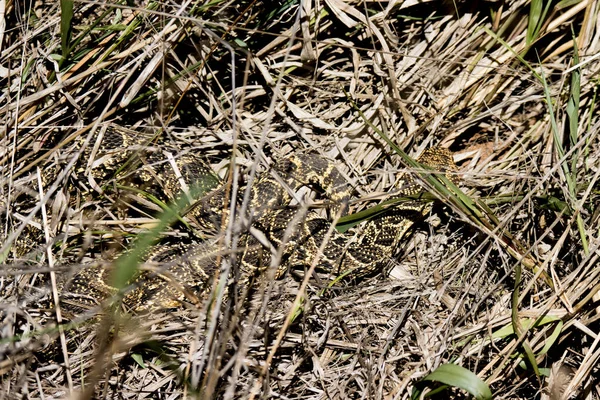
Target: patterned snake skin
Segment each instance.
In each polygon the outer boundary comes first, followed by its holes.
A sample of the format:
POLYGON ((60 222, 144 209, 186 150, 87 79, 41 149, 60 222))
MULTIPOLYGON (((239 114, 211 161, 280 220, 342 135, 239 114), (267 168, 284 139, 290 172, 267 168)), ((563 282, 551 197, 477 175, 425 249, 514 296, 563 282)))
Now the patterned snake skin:
MULTIPOLYGON (((360 235, 341 234, 335 230, 326 238, 332 222, 315 211, 296 206, 289 206, 293 193, 305 185, 318 190, 331 202, 330 215, 345 214, 353 190, 332 163, 314 154, 296 154, 288 157, 275 164, 271 170, 258 175, 248 190, 250 195, 247 210, 241 214, 242 199, 238 199, 234 221, 250 221, 250 226, 264 235, 262 242, 245 230, 240 234, 236 261, 240 270, 238 284, 243 287, 265 271, 270 264, 273 249, 281 248, 282 261, 276 273, 278 278, 290 267, 307 266, 311 264, 323 242, 327 238, 318 262, 318 269, 336 276, 342 274, 357 278, 382 270, 411 226, 431 210, 432 203, 414 198, 424 191, 409 173, 399 177, 394 196, 413 198, 389 208, 386 212, 364 223, 360 235)), ((174 155, 165 151, 148 151, 148 136, 125 130, 107 130, 97 153, 85 155, 93 158, 94 178, 98 184, 120 165, 131 158, 131 153, 123 152, 124 147, 135 150, 142 164, 132 176, 142 189, 166 199, 186 198, 191 204, 186 210, 186 217, 206 231, 220 232, 229 222, 228 191, 201 157, 191 153, 174 155)), ((206 297, 212 286, 212 279, 219 271, 219 255, 227 254, 218 244, 198 241, 154 245, 147 253, 141 270, 122 293, 122 303, 126 309, 136 312, 178 307, 185 303, 198 303, 206 297)), ((61 306, 74 314, 97 306, 118 292, 111 284, 115 262, 85 266, 61 285, 61 306)), ((442 148, 432 148, 424 151, 417 161, 433 170, 444 173, 449 180, 456 181, 456 167, 450 152, 442 148)))

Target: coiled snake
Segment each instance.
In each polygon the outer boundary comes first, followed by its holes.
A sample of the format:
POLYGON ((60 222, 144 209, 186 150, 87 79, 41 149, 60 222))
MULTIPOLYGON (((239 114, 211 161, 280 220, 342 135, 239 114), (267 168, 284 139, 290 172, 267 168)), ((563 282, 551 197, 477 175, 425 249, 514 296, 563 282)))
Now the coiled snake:
MULTIPOLYGON (((309 265, 317 253, 331 226, 331 221, 312 210, 289 206, 292 196, 301 186, 308 186, 320 190, 332 203, 332 214, 345 214, 352 189, 333 164, 314 154, 296 154, 288 157, 275 164, 272 170, 259 174, 248 190, 249 194, 246 211, 240 212, 242 200, 237 200, 235 219, 242 220, 264 236, 259 240, 247 230, 240 235, 236 260, 240 269, 239 283, 244 284, 263 272, 269 265, 273 249, 279 249, 282 261, 276 275, 281 276, 289 266, 309 265)), ((160 265, 138 273, 122 296, 122 302, 127 309, 138 312, 160 308, 178 307, 183 303, 197 302, 205 297, 211 286, 211 277, 219 271, 216 262, 217 246, 196 241, 153 246, 146 258, 146 265, 160 265)), ((356 277, 372 274, 382 269, 393 254, 402 238, 412 225, 431 210, 431 202, 414 199, 394 205, 383 214, 366 222, 360 235, 350 236, 333 231, 323 248, 319 261, 319 269, 336 275, 345 274, 356 277)), ((188 210, 187 215, 205 229, 219 231, 228 224, 228 198, 226 186, 220 182, 201 157, 188 153, 174 156, 166 151, 147 152, 147 147, 141 146, 136 152, 143 165, 135 172, 135 178, 151 191, 161 186, 165 198, 193 197, 191 188, 199 189, 203 194, 188 210)), ((75 312, 95 306, 117 292, 110 284, 114 262, 109 265, 86 266, 61 286, 61 305, 75 312)), ((126 142, 133 149, 147 137, 142 135, 132 140, 133 131, 109 130, 105 132, 104 145, 94 157, 106 161, 96 164, 98 180, 106 175, 107 164, 112 170, 129 155, 122 151, 126 142)), ((443 173, 451 180, 456 181, 456 168, 450 151, 442 148, 429 148, 416 161, 434 170, 443 173)), ((409 173, 399 177, 395 195, 399 197, 415 196, 424 191, 409 173)))

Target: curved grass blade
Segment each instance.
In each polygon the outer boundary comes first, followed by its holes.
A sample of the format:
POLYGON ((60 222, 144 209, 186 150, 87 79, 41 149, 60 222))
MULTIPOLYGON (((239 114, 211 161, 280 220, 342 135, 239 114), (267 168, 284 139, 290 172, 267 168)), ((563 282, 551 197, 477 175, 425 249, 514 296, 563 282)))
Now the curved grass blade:
MULTIPOLYGON (((131 250, 125 253, 116 260, 115 265, 115 269, 112 278, 112 286, 122 292, 137 273, 144 256, 153 244, 157 242, 164 231, 173 223, 180 218, 180 212, 186 209, 190 202, 187 196, 183 195, 178 198, 173 204, 164 208, 158 219, 158 223, 153 227, 147 231, 140 234, 131 250)), ((207 189, 200 185, 195 185, 190 188, 190 195, 193 200, 201 197, 206 193, 207 189)))
POLYGON ((417 200, 424 201, 433 201, 437 198, 429 193, 424 193, 419 195, 394 198, 383 202, 374 206, 356 213, 350 214, 340 218, 336 226, 336 230, 341 233, 344 233, 355 226, 365 221, 375 218, 384 213, 389 209, 397 205, 405 202, 417 200))
MULTIPOLYGON (((533 328, 537 328, 550 323, 557 321, 561 321, 560 318, 553 316, 544 316, 536 321, 531 318, 526 318, 521 320, 522 325, 533 328)), ((493 333, 492 337, 497 339, 501 339, 515 334, 512 324, 507 324, 493 333)))
MULTIPOLYGON (((428 397, 444 389, 449 386, 460 388, 468 392, 477 399, 483 400, 492 399, 492 395, 491 391, 485 382, 472 372, 461 366, 454 364, 442 364, 434 371, 425 377, 420 383, 421 386, 425 382, 438 382, 445 385, 424 395, 428 397)), ((422 393, 422 390, 415 390, 412 395, 412 399, 420 398, 422 393)))

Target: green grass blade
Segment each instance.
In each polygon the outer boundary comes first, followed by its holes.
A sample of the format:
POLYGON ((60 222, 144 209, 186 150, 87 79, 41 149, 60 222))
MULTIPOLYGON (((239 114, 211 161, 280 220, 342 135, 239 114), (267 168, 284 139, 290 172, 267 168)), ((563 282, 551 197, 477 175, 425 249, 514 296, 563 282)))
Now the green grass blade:
POLYGON ((558 11, 571 7, 580 3, 584 0, 562 0, 556 5, 555 9, 558 11))
MULTIPOLYGON (((541 327, 541 326, 553 323, 556 323, 551 335, 545 340, 544 346, 541 351, 537 353, 537 356, 546 354, 558 339, 564 325, 563 321, 559 318, 554 316, 544 316, 535 320, 531 318, 525 318, 518 321, 517 324, 521 327, 520 330, 523 331, 541 327)), ((512 336, 518 336, 518 332, 515 329, 515 324, 511 323, 504 326, 493 333, 491 338, 502 339, 512 336)), ((537 373, 542 374, 541 370, 539 367, 537 373)), ((527 357, 527 354, 522 355, 522 357, 527 357)))
POLYGON ((389 209, 397 205, 405 202, 417 200, 426 201, 434 201, 436 197, 428 193, 424 193, 419 195, 395 198, 388 200, 369 208, 356 213, 350 214, 340 218, 335 226, 338 232, 343 233, 364 221, 374 218, 385 212, 389 209))
POLYGON ((175 209, 181 209, 183 205, 177 207, 170 207, 165 210, 160 217, 157 224, 148 231, 139 235, 133 248, 118 258, 115 264, 115 268, 111 283, 114 288, 121 290, 125 288, 137 273, 139 265, 142 261, 143 257, 150 248, 158 239, 162 233, 176 218, 178 214, 175 209))
MULTIPOLYGON (((561 322, 560 318, 552 316, 544 316, 536 321, 531 318, 525 318, 521 320, 521 325, 528 326, 535 328, 552 323, 557 321, 561 322)), ((493 331, 492 337, 496 339, 500 339, 505 338, 512 335, 515 335, 515 331, 512 323, 506 325, 494 332, 493 331)))
POLYGON ((515 280, 514 287, 511 299, 511 321, 514 331, 518 338, 523 340, 521 346, 525 354, 525 357, 529 364, 533 369, 536 376, 540 375, 539 369, 531 347, 525 337, 527 330, 523 328, 520 322, 518 313, 520 308, 519 305, 519 298, 520 292, 519 288, 521 284, 522 270, 521 263, 517 262, 515 268, 515 280))
POLYGON ((533 43, 539 38, 539 34, 542 27, 544 23, 552 2, 548 1, 544 2, 543 0, 532 0, 528 17, 528 24, 526 36, 526 45, 525 52, 528 50, 532 43, 533 43))
MULTIPOLYGON (((580 82, 580 76, 581 72, 579 68, 572 70, 570 85, 570 94, 566 109, 567 115, 569 122, 569 131, 570 145, 575 146, 578 141, 578 123, 579 121, 578 114, 580 103, 580 95, 581 91, 580 82)), ((573 38, 574 49, 573 64, 577 65, 579 61, 576 38, 573 38)), ((572 162, 572 171, 575 172, 576 164, 576 156, 572 162)))
MULTIPOLYGON (((159 217, 156 225, 146 232, 141 233, 138 237, 131 250, 125 253, 116 260, 115 267, 111 283, 116 289, 121 290, 128 286, 132 279, 138 272, 139 266, 147 252, 158 240, 164 231, 177 220, 181 218, 180 215, 181 211, 186 209, 189 204, 188 196, 182 195, 170 206, 165 206, 163 211, 159 217)), ((201 198, 209 190, 201 184, 197 184, 190 188, 190 197, 193 199, 201 198)))
POLYGON ((132 355, 131 353, 131 358, 143 369, 144 369, 148 368, 146 364, 144 362, 143 357, 141 354, 137 353, 133 353, 132 355))
MULTIPOLYGON (((554 147, 557 153, 558 159, 563 159, 566 152, 562 145, 563 142, 554 111, 554 103, 551 97, 549 86, 542 69, 539 75, 534 69, 521 55, 517 54, 511 46, 500 38, 489 29, 484 27, 486 32, 510 51, 527 67, 536 78, 543 85, 545 98, 552 130, 554 147)), ((571 90, 572 106, 567 105, 567 112, 571 109, 571 115, 569 118, 570 140, 571 145, 577 144, 577 136, 578 117, 576 116, 579 107, 580 85, 579 71, 577 76, 571 80, 571 90)), ((577 204, 572 203, 576 201, 576 172, 571 169, 567 159, 561 165, 565 178, 569 194, 569 206, 572 212, 576 209, 577 204)), ((582 217, 578 215, 576 221, 582 244, 585 254, 589 254, 589 246, 582 217)), ((577 163, 579 153, 575 153, 571 161, 577 163)), ((578 61, 577 49, 575 45, 574 59, 578 61)))
POLYGON ((431 170, 428 166, 422 165, 413 159, 401 149, 383 132, 371 123, 354 102, 346 92, 346 94, 353 107, 370 127, 401 157, 408 167, 416 169, 417 171, 427 171, 422 173, 419 173, 420 177, 435 189, 435 191, 446 199, 454 204, 470 217, 476 220, 482 220, 483 214, 475 202, 442 174, 433 172, 428 174, 427 170, 431 170))
MULTIPOLYGON (((492 399, 492 395, 491 391, 485 382, 479 378, 476 374, 461 366, 454 364, 442 364, 434 371, 425 377, 422 381, 440 382, 446 385, 462 389, 468 392, 476 398, 481 400, 492 399)), ((414 393, 413 394, 413 398, 415 398, 414 393)))
MULTIPOLYGON (((581 71, 578 67, 571 72, 570 89, 570 94, 566 109, 568 120, 570 146, 575 147, 579 140, 578 130, 579 122, 579 113, 581 89, 581 71)), ((589 246, 586 231, 582 217, 579 212, 576 219, 577 226, 581 241, 584 254, 589 254, 589 246)), ((578 149, 572 156, 570 169, 571 173, 571 182, 577 182, 577 165, 581 153, 578 149)), ((573 64, 578 65, 580 60, 578 54, 577 41, 573 33, 573 64)), ((574 185, 569 188, 573 199, 576 199, 576 187, 574 185)))
POLYGON ((70 51, 70 43, 72 30, 73 8, 73 0, 60 0, 61 14, 61 46, 63 61, 67 59, 69 55, 70 51))
MULTIPOLYGON (((404 152, 381 131, 370 122, 354 102, 347 92, 346 94, 347 98, 350 103, 363 119, 365 123, 375 131, 404 161, 409 167, 426 172, 419 173, 421 179, 428 183, 440 197, 444 199, 448 203, 452 204, 477 226, 482 227, 490 231, 496 231, 503 243, 509 250, 510 253, 521 262, 530 270, 536 271, 538 267, 537 263, 533 260, 527 257, 523 257, 523 246, 505 229, 497 229, 500 223, 498 218, 494 215, 493 211, 482 202, 473 200, 443 174, 434 172, 428 173, 429 168, 420 164, 414 160, 404 152)), ((552 282, 544 271, 541 276, 549 286, 552 287, 552 282)), ((488 32, 493 35, 491 31, 488 32)), ((523 58, 517 55, 521 59, 523 58)))
POLYGON ((535 39, 537 35, 542 13, 543 1, 541 0, 532 0, 530 5, 530 9, 528 17, 528 24, 526 36, 526 47, 529 47, 530 45, 535 39))
POLYGON ((546 339, 545 344, 541 351, 537 354, 539 355, 545 355, 558 339, 564 325, 563 321, 559 319, 558 318, 558 322, 551 335, 546 339))

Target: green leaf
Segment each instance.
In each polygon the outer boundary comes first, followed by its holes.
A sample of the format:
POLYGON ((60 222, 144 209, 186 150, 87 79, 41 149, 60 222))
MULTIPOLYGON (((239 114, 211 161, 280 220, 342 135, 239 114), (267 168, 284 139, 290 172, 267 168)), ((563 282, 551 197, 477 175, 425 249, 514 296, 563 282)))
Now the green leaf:
POLYGON ((248 47, 248 46, 243 40, 236 38, 234 40, 235 45, 236 43, 240 48, 247 49, 248 47))
POLYGON ((534 41, 537 34, 537 28, 539 24, 541 17, 542 8, 543 2, 542 0, 532 0, 531 2, 529 14, 527 31, 526 38, 526 46, 528 47, 534 41))
MULTIPOLYGON (((542 349, 538 354, 538 355, 542 355, 546 354, 556 341, 562 331, 563 326, 564 324, 562 320, 559 320, 559 321, 554 329, 552 334, 548 337, 543 348, 542 349)), ((541 370, 540 368, 540 372, 541 374, 541 370)))
MULTIPOLYGON (((578 120, 579 122, 578 113, 579 109, 581 88, 580 83, 580 69, 578 68, 571 72, 570 94, 566 109, 569 122, 569 129, 570 145, 575 146, 578 141, 578 120)), ((574 55, 573 62, 576 66, 579 62, 576 39, 574 37, 574 55)))
MULTIPOLYGON (((535 328, 557 321, 561 321, 560 318, 552 316, 545 316, 535 322, 537 320, 530 318, 525 318, 521 320, 521 326, 535 328)), ((514 335, 515 333, 512 323, 509 323, 492 334, 493 339, 505 338, 511 335, 514 335)), ((562 327, 562 321, 561 324, 562 327)))
POLYGON ((540 202, 539 208, 546 209, 557 212, 562 213, 568 216, 574 215, 571 209, 568 204, 564 201, 552 195, 545 196, 540 196, 535 198, 540 202))
MULTIPOLYGON (((422 381, 430 381, 439 382, 449 386, 456 387, 467 391, 477 399, 492 399, 492 395, 491 391, 485 382, 472 372, 461 366, 454 364, 442 364, 434 371, 425 377, 422 381)), ((415 393, 413 393, 413 398, 415 398, 415 393)))
POLYGON ((541 376, 550 377, 551 371, 551 369, 549 368, 540 368, 540 374, 541 376))
POLYGON ((556 10, 558 11, 563 9, 568 8, 580 3, 583 0, 561 0, 556 6, 556 10))
POLYGON ((73 0, 61 0, 60 4, 61 8, 61 46, 63 59, 67 59, 70 51, 70 44, 72 28, 73 10, 73 0))
POLYGON ((552 4, 552 2, 548 1, 544 2, 543 0, 532 0, 531 3, 528 21, 528 24, 526 36, 526 49, 528 49, 532 43, 536 41, 539 37, 539 33, 544 23, 545 19, 552 4))
MULTIPOLYGON (((178 214, 190 206, 187 196, 180 196, 172 205, 168 206, 161 202, 164 206, 163 212, 159 216, 157 224, 147 231, 139 234, 133 248, 119 257, 115 263, 115 268, 112 278, 112 286, 119 290, 124 289, 138 272, 138 268, 144 256, 152 245, 156 243, 166 228, 182 217, 178 214)), ((201 183, 197 185, 190 186, 190 199, 197 199, 202 197, 210 188, 201 183)), ((215 177, 207 176, 208 182, 214 182, 215 177)))
POLYGON ((147 367, 144 362, 143 359, 142 355, 137 353, 134 353, 130 355, 134 361, 143 368, 146 369, 147 367))

